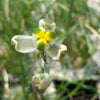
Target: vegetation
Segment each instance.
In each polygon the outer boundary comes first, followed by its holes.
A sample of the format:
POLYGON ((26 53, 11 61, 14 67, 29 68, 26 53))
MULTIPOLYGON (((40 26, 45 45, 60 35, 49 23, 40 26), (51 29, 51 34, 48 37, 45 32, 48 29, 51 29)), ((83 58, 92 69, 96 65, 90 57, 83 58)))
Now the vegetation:
MULTIPOLYGON (((11 45, 11 38, 15 35, 31 35, 35 28, 37 28, 39 20, 43 18, 47 18, 53 20, 56 24, 56 28, 55 35, 58 39, 57 43, 62 43, 67 46, 67 52, 63 55, 59 61, 61 63, 62 69, 63 69, 68 72, 73 71, 74 75, 76 75, 80 78, 70 80, 66 78, 60 80, 55 78, 54 79, 53 81, 55 86, 56 92, 55 91, 56 97, 54 100, 99 100, 98 91, 97 84, 100 78, 100 67, 97 63, 93 58, 96 52, 99 52, 99 49, 97 48, 99 44, 100 34, 99 36, 100 30, 99 26, 100 20, 100 16, 98 12, 91 8, 87 5, 88 0, 1 0, 0 3, 0 100, 35 100, 36 98, 40 100, 47 100, 47 99, 52 97, 52 95, 47 96, 49 95, 41 94, 37 94, 33 93, 31 89, 29 84, 33 75, 35 74, 36 68, 34 69, 35 64, 38 58, 38 56, 34 54, 35 55, 29 54, 22 54, 15 51, 13 45, 11 45), (9 85, 10 91, 6 97, 5 95, 5 91, 3 75, 4 70, 6 70, 9 75, 8 76, 12 80, 9 80, 9 85), (85 69, 84 73, 78 74, 77 75, 77 71, 82 71, 80 70, 85 69), (93 38, 91 38, 91 35, 93 35, 93 38), (81 75, 83 75, 82 79, 81 75)), ((71 79, 71 75, 69 74, 69 78, 71 79)), ((49 99, 52 100, 54 99, 49 99)))

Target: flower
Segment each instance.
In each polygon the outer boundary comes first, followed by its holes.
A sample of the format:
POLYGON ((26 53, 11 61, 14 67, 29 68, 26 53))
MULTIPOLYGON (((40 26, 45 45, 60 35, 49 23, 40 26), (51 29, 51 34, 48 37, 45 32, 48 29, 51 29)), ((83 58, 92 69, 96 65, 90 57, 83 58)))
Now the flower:
POLYGON ((47 73, 40 73, 42 74, 37 74, 32 77, 32 87, 36 92, 40 93, 44 93, 47 88, 48 88, 51 83, 52 79, 50 75, 47 73))
POLYGON ((67 47, 65 45, 56 43, 55 40, 55 39, 54 33, 56 26, 55 22, 50 22, 43 19, 42 18, 39 22, 39 28, 35 29, 32 35, 33 36, 23 35, 15 35, 12 39, 12 44, 16 45, 15 46, 15 50, 21 53, 28 53, 38 51, 43 51, 47 53, 52 59, 57 60, 58 60, 62 52, 67 50, 67 47))

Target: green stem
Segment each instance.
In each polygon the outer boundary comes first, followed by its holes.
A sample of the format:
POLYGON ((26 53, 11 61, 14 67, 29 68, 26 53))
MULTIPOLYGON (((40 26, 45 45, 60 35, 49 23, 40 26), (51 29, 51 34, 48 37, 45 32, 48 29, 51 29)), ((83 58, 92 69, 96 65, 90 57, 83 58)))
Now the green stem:
POLYGON ((67 30, 70 26, 71 18, 73 5, 75 0, 70 0, 69 11, 69 13, 67 19, 67 25, 66 23, 67 26, 67 30))
POLYGON ((27 83, 27 77, 25 69, 23 63, 23 61, 22 56, 21 58, 19 54, 19 56, 20 60, 19 58, 20 62, 21 76, 22 74, 21 81, 23 90, 24 96, 24 100, 28 100, 28 95, 26 91, 27 83))
POLYGON ((49 75, 49 67, 50 69, 48 62, 47 64, 47 60, 45 52, 43 52, 42 57, 44 64, 42 64, 41 70, 42 68, 42 73, 48 73, 49 75))

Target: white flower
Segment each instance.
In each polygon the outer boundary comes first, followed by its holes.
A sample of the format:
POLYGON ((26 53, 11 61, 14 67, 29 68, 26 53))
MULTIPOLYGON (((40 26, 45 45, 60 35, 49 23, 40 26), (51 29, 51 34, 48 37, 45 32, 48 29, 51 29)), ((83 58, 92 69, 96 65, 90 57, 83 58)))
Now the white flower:
POLYGON ((36 74, 36 75, 32 77, 32 86, 35 91, 40 93, 44 93, 47 88, 48 88, 51 83, 52 79, 50 75, 46 73, 42 73, 40 74, 36 74))
POLYGON ((40 51, 44 51, 51 57, 53 58, 51 59, 58 60, 62 52, 67 50, 67 47, 65 45, 56 43, 54 40, 54 33, 53 33, 55 30, 56 24, 53 22, 48 22, 48 23, 44 21, 46 20, 42 19, 39 21, 39 28, 38 28, 35 30, 34 31, 32 36, 24 35, 16 35, 12 38, 12 42, 15 46, 15 50, 21 53, 27 53, 34 52, 39 50, 40 51))

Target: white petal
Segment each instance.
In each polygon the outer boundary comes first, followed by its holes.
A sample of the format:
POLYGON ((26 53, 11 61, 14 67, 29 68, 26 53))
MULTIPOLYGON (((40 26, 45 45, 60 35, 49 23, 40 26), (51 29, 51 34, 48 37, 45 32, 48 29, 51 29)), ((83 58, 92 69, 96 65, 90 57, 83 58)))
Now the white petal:
POLYGON ((35 36, 36 35, 31 36, 23 35, 16 35, 12 38, 12 42, 15 46, 15 50, 22 53, 27 53, 35 51, 37 47, 37 40, 35 36))
POLYGON ((47 32, 47 31, 50 32, 54 32, 56 27, 56 26, 55 22, 45 21, 47 20, 41 19, 39 22, 39 28, 47 32))
POLYGON ((65 45, 61 44, 54 43, 52 44, 47 46, 45 50, 46 50, 47 54, 51 57, 52 57, 53 60, 58 60, 59 59, 62 52, 67 50, 67 47, 65 45))
POLYGON ((39 28, 45 31, 44 25, 45 25, 44 19, 41 19, 39 22, 39 28))

